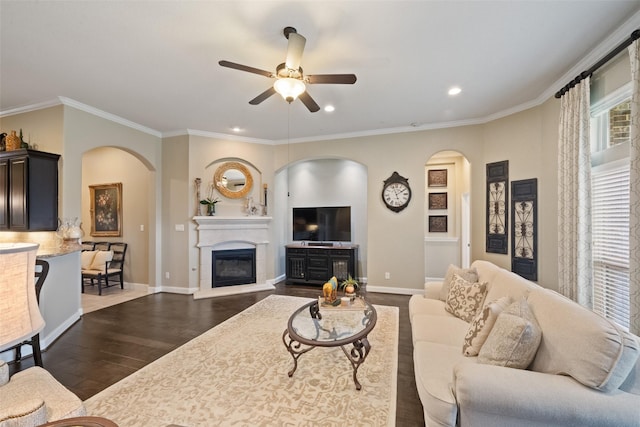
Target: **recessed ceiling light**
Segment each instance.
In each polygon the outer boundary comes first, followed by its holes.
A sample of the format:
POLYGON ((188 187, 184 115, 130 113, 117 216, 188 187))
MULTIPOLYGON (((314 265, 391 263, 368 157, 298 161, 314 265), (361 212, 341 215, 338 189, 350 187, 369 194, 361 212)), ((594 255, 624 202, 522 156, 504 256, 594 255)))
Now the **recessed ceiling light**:
POLYGON ((324 111, 327 112, 333 112, 335 109, 335 107, 331 105, 327 105, 326 107, 325 105, 324 111))
POLYGON ((241 128, 237 126, 231 128, 233 132, 240 132, 241 130, 241 128))
POLYGON ((454 96, 454 95, 458 95, 462 91, 460 87, 453 87, 449 89, 448 94, 454 96))

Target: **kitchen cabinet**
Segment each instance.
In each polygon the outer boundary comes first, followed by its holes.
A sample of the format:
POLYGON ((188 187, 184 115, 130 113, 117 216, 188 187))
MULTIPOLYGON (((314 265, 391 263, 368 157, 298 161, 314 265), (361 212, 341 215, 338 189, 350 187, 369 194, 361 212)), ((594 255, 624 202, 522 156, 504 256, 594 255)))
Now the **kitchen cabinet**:
POLYGON ((23 231, 56 231, 58 224, 58 165, 59 155, 34 150, 20 149, 0 153, 0 230, 23 231))

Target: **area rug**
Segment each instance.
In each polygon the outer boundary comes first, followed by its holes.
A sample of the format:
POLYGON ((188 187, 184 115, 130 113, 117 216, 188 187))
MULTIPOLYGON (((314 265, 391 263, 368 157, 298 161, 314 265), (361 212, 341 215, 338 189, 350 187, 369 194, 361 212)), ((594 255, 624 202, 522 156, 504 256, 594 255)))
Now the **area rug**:
POLYGON ((369 336, 372 351, 357 372, 362 389, 357 391, 354 384, 352 367, 340 348, 316 348, 300 357, 297 370, 290 379, 286 373, 293 367, 293 360, 281 340, 290 314, 310 300, 306 298, 271 295, 261 301, 87 400, 85 404, 89 415, 100 416, 113 420, 121 427, 178 425, 187 427, 206 426, 395 426, 398 336, 398 308, 375 305, 379 320, 369 336))

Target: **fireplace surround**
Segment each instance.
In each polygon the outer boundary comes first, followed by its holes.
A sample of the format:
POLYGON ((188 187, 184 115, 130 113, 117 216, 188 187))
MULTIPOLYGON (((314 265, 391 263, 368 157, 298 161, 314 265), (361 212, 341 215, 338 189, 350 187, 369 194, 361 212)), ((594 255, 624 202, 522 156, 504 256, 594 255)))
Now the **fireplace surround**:
POLYGON ((193 220, 197 223, 199 256, 199 288, 194 294, 195 299, 237 294, 275 289, 275 286, 267 281, 267 249, 269 245, 269 227, 272 217, 254 216, 233 217, 225 216, 196 216, 193 220), (213 251, 225 251, 239 249, 255 249, 255 283, 243 284, 231 286, 212 287, 213 279, 213 251))

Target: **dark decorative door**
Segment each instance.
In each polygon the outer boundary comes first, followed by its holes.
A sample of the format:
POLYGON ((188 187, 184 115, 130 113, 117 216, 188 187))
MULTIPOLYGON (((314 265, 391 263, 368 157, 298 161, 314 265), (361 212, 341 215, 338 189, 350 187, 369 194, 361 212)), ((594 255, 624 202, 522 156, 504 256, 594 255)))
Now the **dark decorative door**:
POLYGON ((529 280, 537 281, 537 178, 517 181, 511 182, 512 212, 512 271, 529 280))
POLYGON ((507 206, 508 200, 508 161, 502 161, 500 162, 490 163, 486 165, 487 194, 486 206, 487 210, 486 215, 486 252, 503 254, 507 254, 508 250, 508 210, 507 206))

